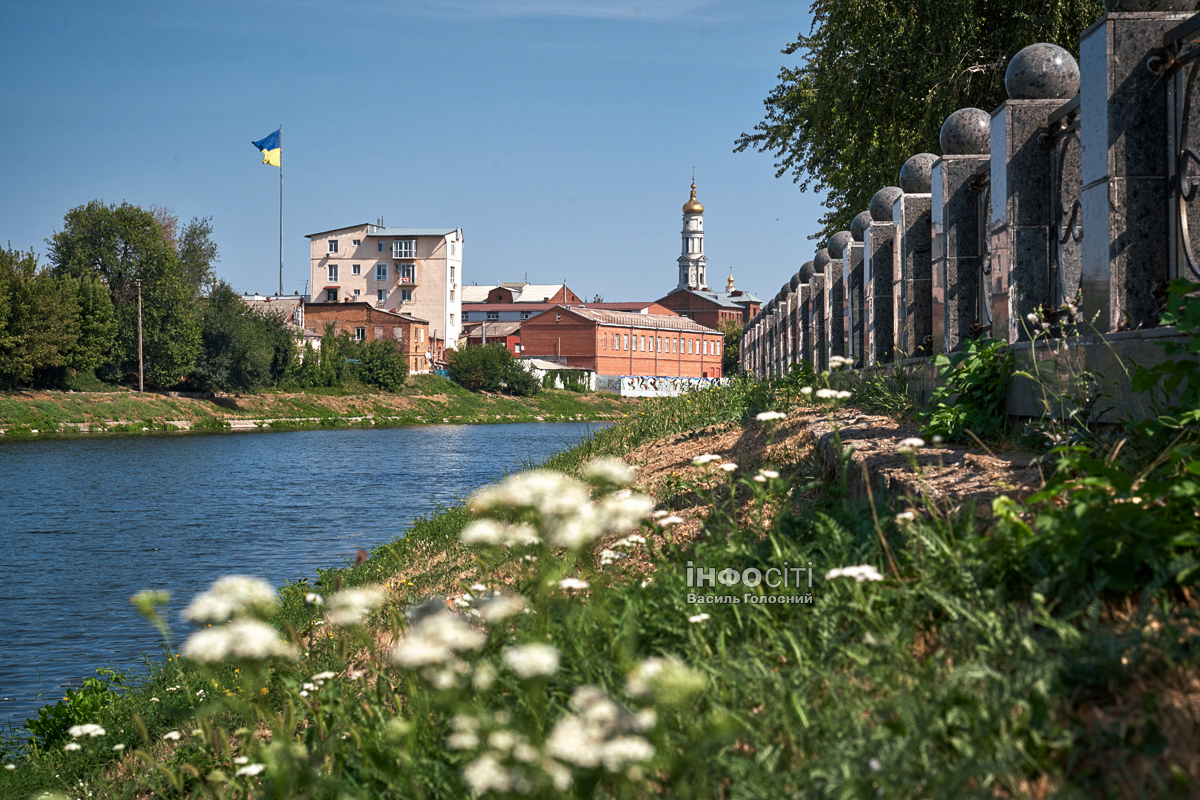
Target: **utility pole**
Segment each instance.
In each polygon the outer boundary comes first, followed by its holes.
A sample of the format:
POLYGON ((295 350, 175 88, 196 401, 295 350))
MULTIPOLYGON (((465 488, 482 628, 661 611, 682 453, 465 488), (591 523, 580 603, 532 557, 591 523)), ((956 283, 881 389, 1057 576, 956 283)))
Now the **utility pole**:
POLYGON ((139 392, 144 392, 144 369, 143 346, 142 311, 142 306, 141 279, 136 280, 138 292, 138 342, 139 364, 139 392))

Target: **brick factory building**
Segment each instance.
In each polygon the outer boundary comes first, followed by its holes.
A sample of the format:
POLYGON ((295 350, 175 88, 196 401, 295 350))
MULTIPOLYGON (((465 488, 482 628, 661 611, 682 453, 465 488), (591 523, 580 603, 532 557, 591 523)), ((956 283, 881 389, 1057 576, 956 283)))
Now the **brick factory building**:
POLYGON ((522 356, 521 339, 521 322, 492 322, 471 323, 465 326, 459 340, 465 340, 468 346, 479 346, 485 344, 502 343, 514 356, 518 357, 522 356))
POLYGON ((431 361, 442 362, 441 341, 436 341, 437 351, 430 353, 429 322, 405 314, 379 308, 368 302, 343 302, 338 304, 328 303, 305 303, 303 317, 306 330, 318 336, 323 334, 327 325, 332 325, 334 335, 346 333, 358 341, 390 340, 395 342, 400 350, 407 353, 410 372, 428 372, 432 367, 431 361))
POLYGON ((521 323, 522 357, 546 359, 569 367, 592 370, 600 375, 668 376, 721 378, 723 335, 688 319, 677 316, 656 315, 558 306, 521 323))

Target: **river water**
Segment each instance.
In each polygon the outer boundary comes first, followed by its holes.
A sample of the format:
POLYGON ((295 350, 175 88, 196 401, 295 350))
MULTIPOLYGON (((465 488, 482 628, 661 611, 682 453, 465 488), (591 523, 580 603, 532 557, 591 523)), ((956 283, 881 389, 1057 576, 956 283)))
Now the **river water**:
POLYGON ((168 588, 174 593, 170 618, 176 631, 187 631, 177 614, 193 595, 224 574, 239 573, 263 577, 278 587, 286 580, 316 576, 315 568, 341 565, 358 551, 399 537, 414 518, 580 442, 598 425, 582 423, 438 426, 289 432, 149 435, 0 442, 0 729, 20 725, 44 703, 58 701, 63 685, 76 685, 102 665, 137 670, 143 653, 159 654, 159 635, 130 607, 129 596, 144 588, 168 588))

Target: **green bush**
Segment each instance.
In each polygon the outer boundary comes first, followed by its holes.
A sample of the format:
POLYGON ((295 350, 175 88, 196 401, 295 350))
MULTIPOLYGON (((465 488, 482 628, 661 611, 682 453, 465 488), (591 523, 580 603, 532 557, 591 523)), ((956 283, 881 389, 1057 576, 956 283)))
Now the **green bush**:
POLYGON ((447 364, 451 379, 470 391, 506 392, 518 396, 534 396, 541 387, 537 379, 527 372, 504 345, 495 343, 479 346, 470 346, 460 350, 452 350, 447 352, 447 364))
POLYGON ((1007 351, 1005 343, 998 340, 969 340, 961 351, 950 356, 939 354, 934 359, 940 384, 935 390, 931 399, 932 409, 920 412, 919 418, 925 434, 930 436, 939 435, 950 441, 970 441, 969 432, 982 439, 998 434, 1006 427, 1005 394, 1008 382, 1013 372, 1013 355, 1007 351))

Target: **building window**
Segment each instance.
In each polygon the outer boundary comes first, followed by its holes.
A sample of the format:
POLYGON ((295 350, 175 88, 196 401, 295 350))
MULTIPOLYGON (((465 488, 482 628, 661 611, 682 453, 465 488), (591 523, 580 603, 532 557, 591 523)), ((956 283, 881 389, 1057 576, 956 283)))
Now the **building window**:
POLYGON ((415 258, 415 240, 396 240, 392 242, 393 250, 393 258, 415 258))
POLYGON ((486 314, 487 321, 499 321, 499 311, 488 311, 486 314))
POLYGON ((415 282, 416 265, 409 263, 398 265, 399 277, 402 282, 411 283, 415 282))
POLYGON ((412 289, 401 289, 401 302, 410 302, 412 299, 412 289))
POLYGON ((628 336, 627 334, 623 336, 624 345, 623 349, 628 351, 629 347, 629 334, 628 336))
POLYGON ((455 268, 452 264, 452 266, 450 266, 450 272, 449 276, 452 283, 455 279, 455 268))
MULTIPOLYGON (((454 242, 451 242, 449 248, 450 246, 450 256, 454 256, 456 253, 456 246, 454 242)), ((453 277, 453 271, 450 276, 453 277)))
POLYGON ((526 320, 530 318, 531 314, 531 312, 521 312, 521 320, 526 320))
POLYGON ((352 264, 352 275, 357 276, 361 274, 361 264, 352 264))
POLYGON ((687 354, 692 354, 692 342, 691 338, 686 340, 687 344, 687 354))
POLYGON ((329 254, 336 254, 338 251, 338 240, 334 239, 330 239, 327 243, 328 251, 329 254))
POLYGON ((361 241, 357 239, 352 240, 353 247, 359 247, 361 243, 361 241))
POLYGON ((464 311, 462 315, 462 318, 464 323, 469 321, 470 319, 470 312, 466 311, 464 311))
POLYGON ((454 320, 454 316, 455 316, 452 312, 449 316, 449 322, 451 326, 453 326, 455 321, 454 320))
POLYGON ((365 340, 366 334, 366 327, 355 327, 355 341, 361 342, 365 340))
POLYGON ((455 290, 451 288, 450 292, 450 296, 449 298, 451 302, 454 302, 455 298, 455 290))
POLYGON ((354 289, 353 292, 353 296, 357 298, 360 294, 360 290, 358 289, 354 289))
POLYGON ((561 320, 561 313, 556 313, 556 322, 560 322, 561 320))
POLYGON ((326 289, 326 302, 335 303, 338 301, 338 289, 326 289))
POLYGON ((375 281, 387 281, 388 277, 388 265, 381 263, 376 265, 375 274, 375 281))
POLYGON ((327 268, 327 274, 328 280, 336 282, 338 279, 338 264, 329 264, 327 268))
POLYGON ((381 303, 385 301, 387 296, 387 291, 383 289, 377 289, 377 301, 381 303))
POLYGON ((377 242, 378 252, 385 252, 385 242, 381 240, 377 242))

